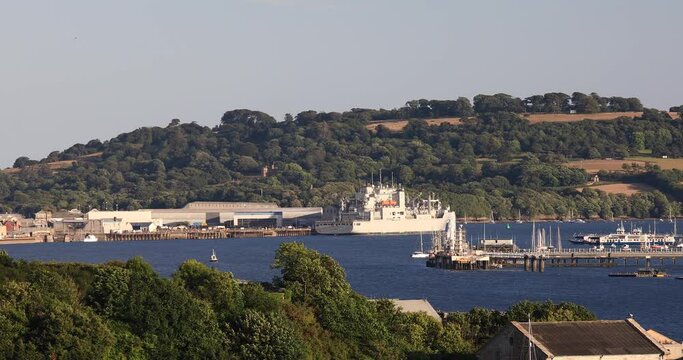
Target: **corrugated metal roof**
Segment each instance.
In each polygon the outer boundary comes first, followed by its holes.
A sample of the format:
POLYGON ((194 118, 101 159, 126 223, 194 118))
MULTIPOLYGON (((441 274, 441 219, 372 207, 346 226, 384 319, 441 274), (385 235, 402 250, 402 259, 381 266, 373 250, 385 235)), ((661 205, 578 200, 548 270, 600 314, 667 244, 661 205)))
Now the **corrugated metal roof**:
MULTIPOLYGON (((584 355, 610 355, 633 354, 663 354, 662 350, 656 345, 643 333, 625 320, 617 320, 615 321, 589 321, 532 323, 533 338, 555 356, 584 355)), ((514 322, 515 326, 527 335, 527 324, 514 322)))

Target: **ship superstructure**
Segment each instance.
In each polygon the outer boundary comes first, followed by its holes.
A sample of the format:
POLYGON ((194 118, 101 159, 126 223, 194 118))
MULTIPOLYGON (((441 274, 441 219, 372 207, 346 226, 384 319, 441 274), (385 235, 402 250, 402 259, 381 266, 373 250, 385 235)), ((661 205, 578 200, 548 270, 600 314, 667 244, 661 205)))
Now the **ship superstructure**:
POLYGON ((369 184, 357 191, 352 199, 341 202, 338 213, 333 220, 316 221, 315 230, 320 234, 340 235, 345 234, 407 234, 424 232, 443 231, 448 221, 449 208, 443 208, 439 200, 430 195, 425 199, 416 199, 412 201, 408 199, 404 188, 400 186, 384 185, 369 184))

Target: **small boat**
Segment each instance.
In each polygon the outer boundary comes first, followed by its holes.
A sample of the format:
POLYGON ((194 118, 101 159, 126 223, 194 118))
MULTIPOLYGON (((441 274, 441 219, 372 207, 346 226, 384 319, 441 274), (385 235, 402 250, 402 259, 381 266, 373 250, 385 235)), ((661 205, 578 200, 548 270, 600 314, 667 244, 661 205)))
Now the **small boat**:
POLYGON ((210 262, 218 262, 218 258, 217 257, 214 249, 212 249, 212 253, 209 259, 210 262))
POLYGON ((83 242, 97 242, 98 240, 99 239, 95 236, 91 234, 88 234, 83 240, 83 242))
POLYGON ((676 277, 676 279, 681 280, 683 280, 683 276, 679 276, 681 277, 676 277))
POLYGON ((632 277, 645 278, 654 277, 658 278, 667 276, 667 274, 662 270, 650 268, 642 268, 644 269, 639 269, 635 272, 625 272, 611 273, 607 276, 614 277, 632 277))
POLYGON ((422 233, 420 233, 420 249, 412 253, 411 257, 414 258, 420 259, 429 257, 429 254, 424 252, 423 247, 423 242, 422 233))
POLYGON ((523 221, 521 217, 521 210, 518 209, 518 216, 516 222, 516 223, 520 224, 524 222, 523 221))

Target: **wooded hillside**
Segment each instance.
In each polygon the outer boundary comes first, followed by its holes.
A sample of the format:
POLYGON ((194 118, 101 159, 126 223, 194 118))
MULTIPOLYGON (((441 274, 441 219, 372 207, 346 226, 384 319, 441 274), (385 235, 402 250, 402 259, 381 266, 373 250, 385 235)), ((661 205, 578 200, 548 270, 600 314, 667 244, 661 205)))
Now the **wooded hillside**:
MULTIPOLYGON (((476 98, 469 111, 498 111, 479 113, 457 125, 445 123, 430 127, 424 119, 410 118, 402 132, 387 131, 381 124, 370 130, 366 127, 384 111, 355 109, 342 113, 322 113, 305 111, 278 122, 268 114, 249 110, 226 111, 218 125, 212 128, 174 120, 166 127, 141 128, 104 142, 95 140, 53 153, 41 161, 19 158, 14 168, 0 175, 0 210, 21 212, 29 215, 41 209, 99 208, 124 209, 180 207, 193 200, 232 201, 272 201, 284 206, 320 206, 335 204, 382 169, 384 174, 407 186, 411 194, 434 192, 461 215, 488 216, 492 209, 496 218, 515 218, 518 208, 524 216, 560 217, 570 212, 583 216, 666 216, 669 212, 680 213, 680 170, 663 171, 651 166, 627 173, 604 175, 605 179, 618 180, 646 172, 653 176, 641 176, 658 191, 625 196, 594 191, 577 191, 590 179, 584 170, 565 167, 565 163, 572 159, 625 158, 632 155, 683 157, 683 123, 665 112, 643 108, 642 116, 611 121, 582 121, 567 123, 531 123, 522 116, 505 110, 533 110, 537 103, 500 95, 476 98), (261 177, 264 167, 268 169, 267 176, 261 177)), ((468 107, 470 101, 461 97, 444 110, 428 101, 409 102, 406 108, 418 112, 403 114, 409 116, 424 114, 429 107, 431 116, 451 115, 468 107)), ((638 109, 634 99, 627 108, 615 105, 620 101, 585 100, 600 105, 576 108, 585 111, 611 109, 617 111, 638 109)), ((566 110, 567 98, 560 96, 561 107, 545 100, 540 110, 566 110)))

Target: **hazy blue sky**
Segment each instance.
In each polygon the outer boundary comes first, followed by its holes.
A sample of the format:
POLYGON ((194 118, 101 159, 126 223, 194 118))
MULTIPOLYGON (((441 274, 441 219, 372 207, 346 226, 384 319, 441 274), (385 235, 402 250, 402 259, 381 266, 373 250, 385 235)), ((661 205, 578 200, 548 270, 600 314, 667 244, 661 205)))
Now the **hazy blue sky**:
POLYGON ((648 106, 663 108, 683 104, 683 1, 447 1, 259 0, 169 1, 119 0, 115 1, 69 0, 56 1, 0 0, 0 134, 0 166, 9 166, 22 154, 38 159, 73 144, 97 138, 104 140, 142 126, 164 126, 173 118, 215 126, 225 110, 239 108, 264 110, 281 120, 286 112, 294 114, 303 110, 340 111, 353 107, 394 108, 413 98, 453 99, 459 96, 501 92, 522 96, 549 91, 596 91, 604 95, 637 96, 648 106))

